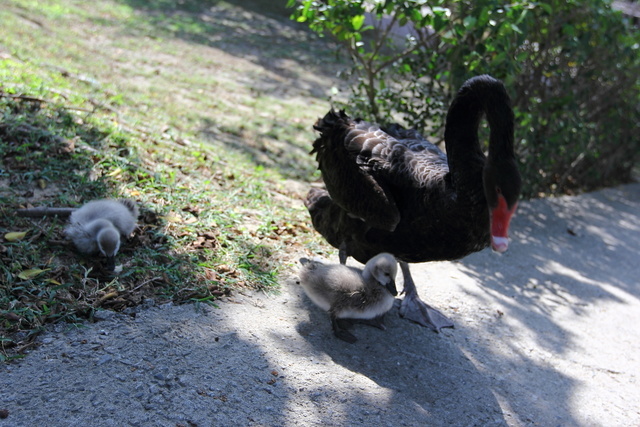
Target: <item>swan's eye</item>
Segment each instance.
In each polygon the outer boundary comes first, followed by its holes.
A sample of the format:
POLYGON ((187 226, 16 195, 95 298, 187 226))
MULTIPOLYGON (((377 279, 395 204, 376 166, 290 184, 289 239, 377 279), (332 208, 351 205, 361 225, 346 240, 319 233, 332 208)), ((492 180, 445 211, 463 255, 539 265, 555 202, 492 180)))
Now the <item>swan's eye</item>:
POLYGON ((500 187, 496 187, 496 192, 498 195, 502 194, 502 191, 500 187))

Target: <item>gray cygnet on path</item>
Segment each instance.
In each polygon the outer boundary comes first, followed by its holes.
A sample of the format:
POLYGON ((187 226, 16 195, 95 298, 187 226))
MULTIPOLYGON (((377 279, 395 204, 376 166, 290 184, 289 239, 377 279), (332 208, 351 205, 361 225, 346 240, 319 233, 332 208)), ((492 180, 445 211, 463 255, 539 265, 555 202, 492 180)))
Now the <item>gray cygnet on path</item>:
POLYGON ((321 262, 304 258, 299 261, 303 264, 300 270, 300 283, 308 297, 321 308, 329 312, 334 333, 338 338, 351 343, 356 342, 356 337, 346 330, 349 319, 385 329, 382 319, 383 315, 392 308, 396 292, 395 279, 398 264, 392 254, 382 253, 368 260, 363 270, 339 264, 325 264, 321 262))

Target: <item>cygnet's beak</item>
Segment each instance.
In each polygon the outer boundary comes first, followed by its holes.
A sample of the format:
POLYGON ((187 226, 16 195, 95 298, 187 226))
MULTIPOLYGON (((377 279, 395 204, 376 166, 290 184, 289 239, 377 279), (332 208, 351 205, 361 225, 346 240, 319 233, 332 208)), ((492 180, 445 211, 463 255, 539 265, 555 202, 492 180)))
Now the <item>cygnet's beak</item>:
POLYGON ((107 256, 106 258, 106 262, 105 267, 108 271, 114 271, 115 267, 115 255, 111 256, 107 256))
POLYGON ((390 280, 390 282, 385 285, 386 289, 390 292, 392 296, 397 296, 398 293, 396 287, 395 282, 394 280, 390 280))

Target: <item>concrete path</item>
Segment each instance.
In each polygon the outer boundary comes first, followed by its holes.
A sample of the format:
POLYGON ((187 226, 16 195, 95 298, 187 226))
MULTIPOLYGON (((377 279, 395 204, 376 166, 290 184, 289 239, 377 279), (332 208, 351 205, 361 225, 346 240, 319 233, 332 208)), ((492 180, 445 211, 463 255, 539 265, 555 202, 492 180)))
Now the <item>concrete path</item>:
POLYGON ((445 425, 468 426, 631 426, 640 424, 640 183, 580 196, 522 202, 512 226, 512 242, 509 253, 500 256, 487 250, 460 261, 411 265, 421 296, 453 319, 457 328, 438 334, 399 318, 395 307, 387 316, 387 332, 359 325, 352 331, 360 340, 352 346, 333 338, 327 314, 313 306, 290 278, 279 296, 238 295, 218 308, 164 305, 140 309, 135 317, 106 312, 98 323, 70 331, 61 326, 40 338, 42 345, 18 363, 0 366, 0 409, 9 413, 0 426, 307 426, 436 426, 445 425))

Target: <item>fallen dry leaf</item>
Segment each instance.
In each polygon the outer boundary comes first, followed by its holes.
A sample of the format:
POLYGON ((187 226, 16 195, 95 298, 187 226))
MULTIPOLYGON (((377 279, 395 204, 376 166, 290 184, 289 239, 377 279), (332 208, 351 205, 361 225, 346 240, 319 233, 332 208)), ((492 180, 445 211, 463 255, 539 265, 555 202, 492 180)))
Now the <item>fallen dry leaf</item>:
POLYGON ((172 223, 180 223, 183 221, 181 217, 177 215, 173 214, 169 214, 162 217, 165 221, 172 223))
POLYGON ((107 174, 107 176, 114 177, 116 177, 122 174, 123 170, 119 167, 115 169, 107 174))
POLYGON ((27 269, 18 274, 18 277, 23 280, 28 280, 36 277, 42 273, 49 270, 50 269, 27 269))
POLYGON ((21 240, 26 236, 27 232, 9 232, 4 235, 5 240, 9 242, 12 242, 21 240))
POLYGON ((217 267, 217 271, 221 273, 227 273, 232 271, 232 268, 229 266, 225 264, 221 264, 217 267))
POLYGON ((2 315, 5 319, 12 321, 18 321, 22 318, 14 313, 8 312, 7 312, 2 315))

